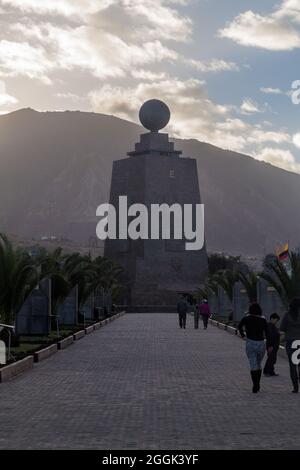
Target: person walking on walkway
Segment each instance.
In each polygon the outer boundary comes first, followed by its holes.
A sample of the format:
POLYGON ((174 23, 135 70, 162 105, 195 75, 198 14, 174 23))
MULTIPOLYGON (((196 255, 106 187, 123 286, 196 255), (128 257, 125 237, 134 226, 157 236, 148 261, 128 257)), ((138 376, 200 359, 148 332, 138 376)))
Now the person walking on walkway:
POLYGON ((293 385, 293 393, 298 393, 299 389, 300 367, 296 364, 293 363, 293 355, 295 351, 293 344, 295 340, 300 340, 300 298, 296 298, 291 301, 289 308, 289 310, 284 316, 281 323, 280 330, 285 333, 286 345, 286 349, 289 361, 290 371, 291 380, 293 385))
POLYGON ((199 328, 199 319, 200 315, 199 306, 196 301, 195 299, 193 302, 194 324, 194 328, 197 329, 199 328))
POLYGON ((251 376, 253 385, 252 392, 255 393, 259 392, 260 388, 260 383, 262 372, 262 362, 266 351, 265 338, 269 341, 269 335, 268 324, 266 320, 262 315, 262 311, 260 305, 257 303, 252 303, 249 308, 249 314, 244 317, 239 323, 238 327, 241 337, 246 340, 246 353, 249 361, 251 372, 251 376))
POLYGON ((179 324, 180 328, 186 329, 186 320, 188 309, 188 304, 184 296, 182 295, 178 303, 177 304, 177 310, 179 317, 179 324))
POLYGON ((280 333, 279 329, 277 325, 281 317, 276 313, 274 313, 270 316, 270 320, 268 324, 269 333, 269 337, 267 345, 267 353, 268 355, 263 372, 266 377, 275 376, 279 376, 275 371, 274 367, 277 361, 277 355, 280 345, 280 333))
POLYGON ((205 298, 199 306, 199 312, 202 317, 204 328, 205 331, 207 329, 209 317, 211 316, 210 308, 208 302, 205 298))

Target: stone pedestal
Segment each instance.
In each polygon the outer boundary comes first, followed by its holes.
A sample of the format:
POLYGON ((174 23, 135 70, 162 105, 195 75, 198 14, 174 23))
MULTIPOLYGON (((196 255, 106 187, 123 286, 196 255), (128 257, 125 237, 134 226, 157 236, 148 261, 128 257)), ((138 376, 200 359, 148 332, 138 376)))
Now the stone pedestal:
POLYGON ((65 299, 63 303, 59 306, 58 311, 59 323, 62 325, 76 325, 78 322, 78 286, 75 286, 65 299))
POLYGON ((90 296, 89 297, 81 308, 80 310, 86 321, 87 320, 92 320, 94 317, 94 306, 95 308, 94 294, 90 296))
POLYGON ((259 279, 258 288, 258 300, 261 306, 264 315, 268 320, 271 314, 276 313, 283 317, 287 310, 287 306, 284 305, 275 289, 271 286, 270 286, 268 282, 263 279, 259 279))
POLYGON ((44 336, 49 336, 51 329, 51 320, 50 316, 51 310, 51 281, 47 279, 39 284, 36 289, 34 289, 21 308, 16 317, 16 335, 31 336, 35 335, 44 336))
POLYGON ((233 317, 234 321, 240 321, 244 316, 248 314, 249 308, 249 298, 247 292, 245 288, 241 282, 237 282, 234 286, 234 295, 233 300, 234 306, 233 311, 234 309, 234 313, 233 317))

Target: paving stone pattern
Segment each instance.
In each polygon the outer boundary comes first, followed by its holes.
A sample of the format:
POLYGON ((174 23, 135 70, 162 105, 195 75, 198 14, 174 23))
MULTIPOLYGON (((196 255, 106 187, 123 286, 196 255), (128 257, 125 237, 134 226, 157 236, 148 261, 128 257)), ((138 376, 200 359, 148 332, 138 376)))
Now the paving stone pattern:
POLYGON ((234 449, 300 449, 300 396, 292 394, 288 374, 288 362, 279 358, 278 369, 280 377, 263 379, 261 394, 255 395, 251 394, 248 366, 244 351, 244 344, 240 339, 211 326, 207 331, 193 329, 193 319, 189 316, 187 330, 179 330, 176 315, 172 314, 127 314, 104 328, 97 331, 39 364, 32 370, 10 382, 0 385, 0 449, 234 449))

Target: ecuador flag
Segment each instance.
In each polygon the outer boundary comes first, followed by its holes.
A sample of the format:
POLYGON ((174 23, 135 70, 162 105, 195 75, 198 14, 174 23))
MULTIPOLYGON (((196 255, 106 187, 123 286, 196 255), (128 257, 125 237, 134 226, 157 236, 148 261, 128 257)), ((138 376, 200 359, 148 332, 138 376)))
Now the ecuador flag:
POLYGON ((286 260, 289 256, 289 243, 287 243, 280 247, 277 247, 276 252, 277 258, 281 261, 282 261, 286 260))

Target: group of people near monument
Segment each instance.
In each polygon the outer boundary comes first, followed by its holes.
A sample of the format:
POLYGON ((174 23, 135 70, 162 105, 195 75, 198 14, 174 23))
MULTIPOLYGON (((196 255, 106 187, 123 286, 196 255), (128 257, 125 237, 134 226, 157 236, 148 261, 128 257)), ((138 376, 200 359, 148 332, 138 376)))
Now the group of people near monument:
MULTIPOLYGON (((260 390, 260 385, 262 374, 267 377, 275 377, 279 375, 275 371, 275 366, 282 336, 285 336, 285 346, 289 362, 290 375, 293 386, 293 393, 299 393, 300 377, 300 367, 295 360, 295 342, 300 341, 300 298, 294 298, 290 304, 287 313, 284 315, 279 327, 280 317, 277 313, 273 313, 268 322, 264 316, 261 307, 258 303, 253 303, 249 306, 249 310, 239 323, 238 328, 240 334, 246 343, 246 353, 249 361, 252 384, 252 392, 257 394, 260 390), (262 363, 267 352, 267 358, 263 369, 262 363)), ((199 326, 199 317, 202 317, 204 330, 206 330, 211 313, 207 299, 203 299, 200 303, 192 301, 192 308, 194 315, 194 326, 197 330, 199 326)), ((177 305, 177 310, 179 317, 179 324, 180 328, 186 328, 186 318, 187 314, 190 309, 190 305, 183 295, 177 305)))
POLYGON ((208 321, 211 316, 211 311, 207 299, 203 299, 199 304, 192 298, 190 304, 186 299, 184 295, 182 295, 177 305, 177 310, 179 317, 179 327, 185 329, 186 327, 186 322, 187 314, 190 309, 191 304, 194 316, 194 325, 195 329, 199 329, 199 323, 200 315, 202 318, 204 330, 206 330, 208 326, 208 321))

